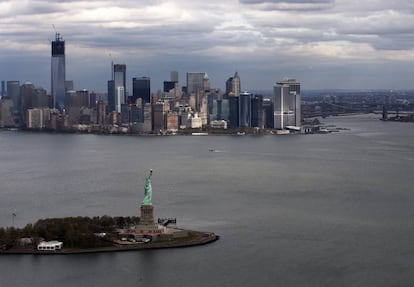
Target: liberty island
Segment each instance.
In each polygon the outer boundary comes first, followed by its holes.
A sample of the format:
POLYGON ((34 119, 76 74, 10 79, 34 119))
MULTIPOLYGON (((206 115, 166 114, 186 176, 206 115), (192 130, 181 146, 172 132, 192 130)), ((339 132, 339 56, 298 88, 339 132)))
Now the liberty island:
POLYGON ((152 249, 186 247, 206 244, 218 240, 219 236, 211 232, 203 232, 183 229, 176 226, 176 218, 160 218, 155 223, 154 216, 154 207, 152 203, 152 187, 151 178, 153 172, 151 168, 149 176, 145 179, 144 196, 140 209, 140 217, 113 217, 106 216, 90 218, 86 217, 78 217, 40 220, 33 225, 28 225, 21 230, 13 227, 0 230, 0 254, 72 254, 139 250, 144 249, 152 249), (76 229, 76 233, 69 229, 76 229))

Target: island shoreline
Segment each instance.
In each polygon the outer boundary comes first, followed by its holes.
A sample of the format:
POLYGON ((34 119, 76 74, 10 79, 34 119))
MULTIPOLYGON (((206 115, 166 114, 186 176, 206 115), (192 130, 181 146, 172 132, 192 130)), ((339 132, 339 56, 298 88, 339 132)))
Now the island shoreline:
POLYGON ((0 255, 60 255, 83 254, 103 253, 122 252, 128 252, 146 250, 180 248, 184 248, 204 245, 215 242, 221 237, 212 232, 204 232, 189 230, 188 231, 196 235, 195 237, 187 240, 177 240, 165 241, 150 243, 142 243, 123 245, 117 244, 113 246, 106 247, 90 248, 83 249, 79 248, 65 248, 61 250, 51 251, 42 251, 34 249, 16 248, 12 248, 8 250, 0 250, 0 255))

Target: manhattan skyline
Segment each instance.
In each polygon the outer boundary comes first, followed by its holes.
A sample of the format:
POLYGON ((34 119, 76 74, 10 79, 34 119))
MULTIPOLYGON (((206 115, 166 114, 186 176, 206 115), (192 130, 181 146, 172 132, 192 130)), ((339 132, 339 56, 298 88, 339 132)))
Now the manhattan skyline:
POLYGON ((414 39, 411 29, 413 21, 414 2, 377 0, 368 2, 337 0, 317 0, 265 1, 255 0, 194 2, 188 1, 147 1, 143 4, 128 0, 114 1, 19 1, 0 1, 0 80, 11 80, 30 81, 50 91, 50 44, 55 35, 54 25, 66 42, 66 78, 74 81, 76 89, 87 89, 105 93, 111 62, 127 64, 127 90, 131 90, 133 77, 151 77, 151 91, 162 90, 162 82, 169 79, 170 71, 178 70, 180 84, 185 85, 185 72, 208 72, 212 87, 224 90, 225 80, 237 70, 242 80, 241 90, 271 89, 275 82, 285 77, 299 78, 306 89, 413 89, 412 76, 414 69, 414 39))

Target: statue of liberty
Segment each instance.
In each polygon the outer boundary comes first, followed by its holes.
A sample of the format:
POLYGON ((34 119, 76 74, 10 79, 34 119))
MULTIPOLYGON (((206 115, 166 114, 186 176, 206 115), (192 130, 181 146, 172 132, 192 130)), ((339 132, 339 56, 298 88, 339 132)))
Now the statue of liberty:
POLYGON ((149 176, 147 177, 145 181, 144 194, 144 198, 142 202, 142 205, 152 205, 152 187, 151 182, 152 170, 151 168, 149 176))

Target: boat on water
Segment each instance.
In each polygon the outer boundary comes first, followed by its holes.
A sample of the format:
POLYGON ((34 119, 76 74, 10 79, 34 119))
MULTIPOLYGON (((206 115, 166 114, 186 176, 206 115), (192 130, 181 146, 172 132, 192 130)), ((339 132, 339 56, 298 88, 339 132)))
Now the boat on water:
POLYGON ((196 132, 195 132, 190 135, 197 136, 204 136, 208 135, 208 133, 196 132))
POLYGON ((323 133, 323 134, 332 132, 330 131, 326 128, 320 128, 318 131, 318 133, 323 133))

